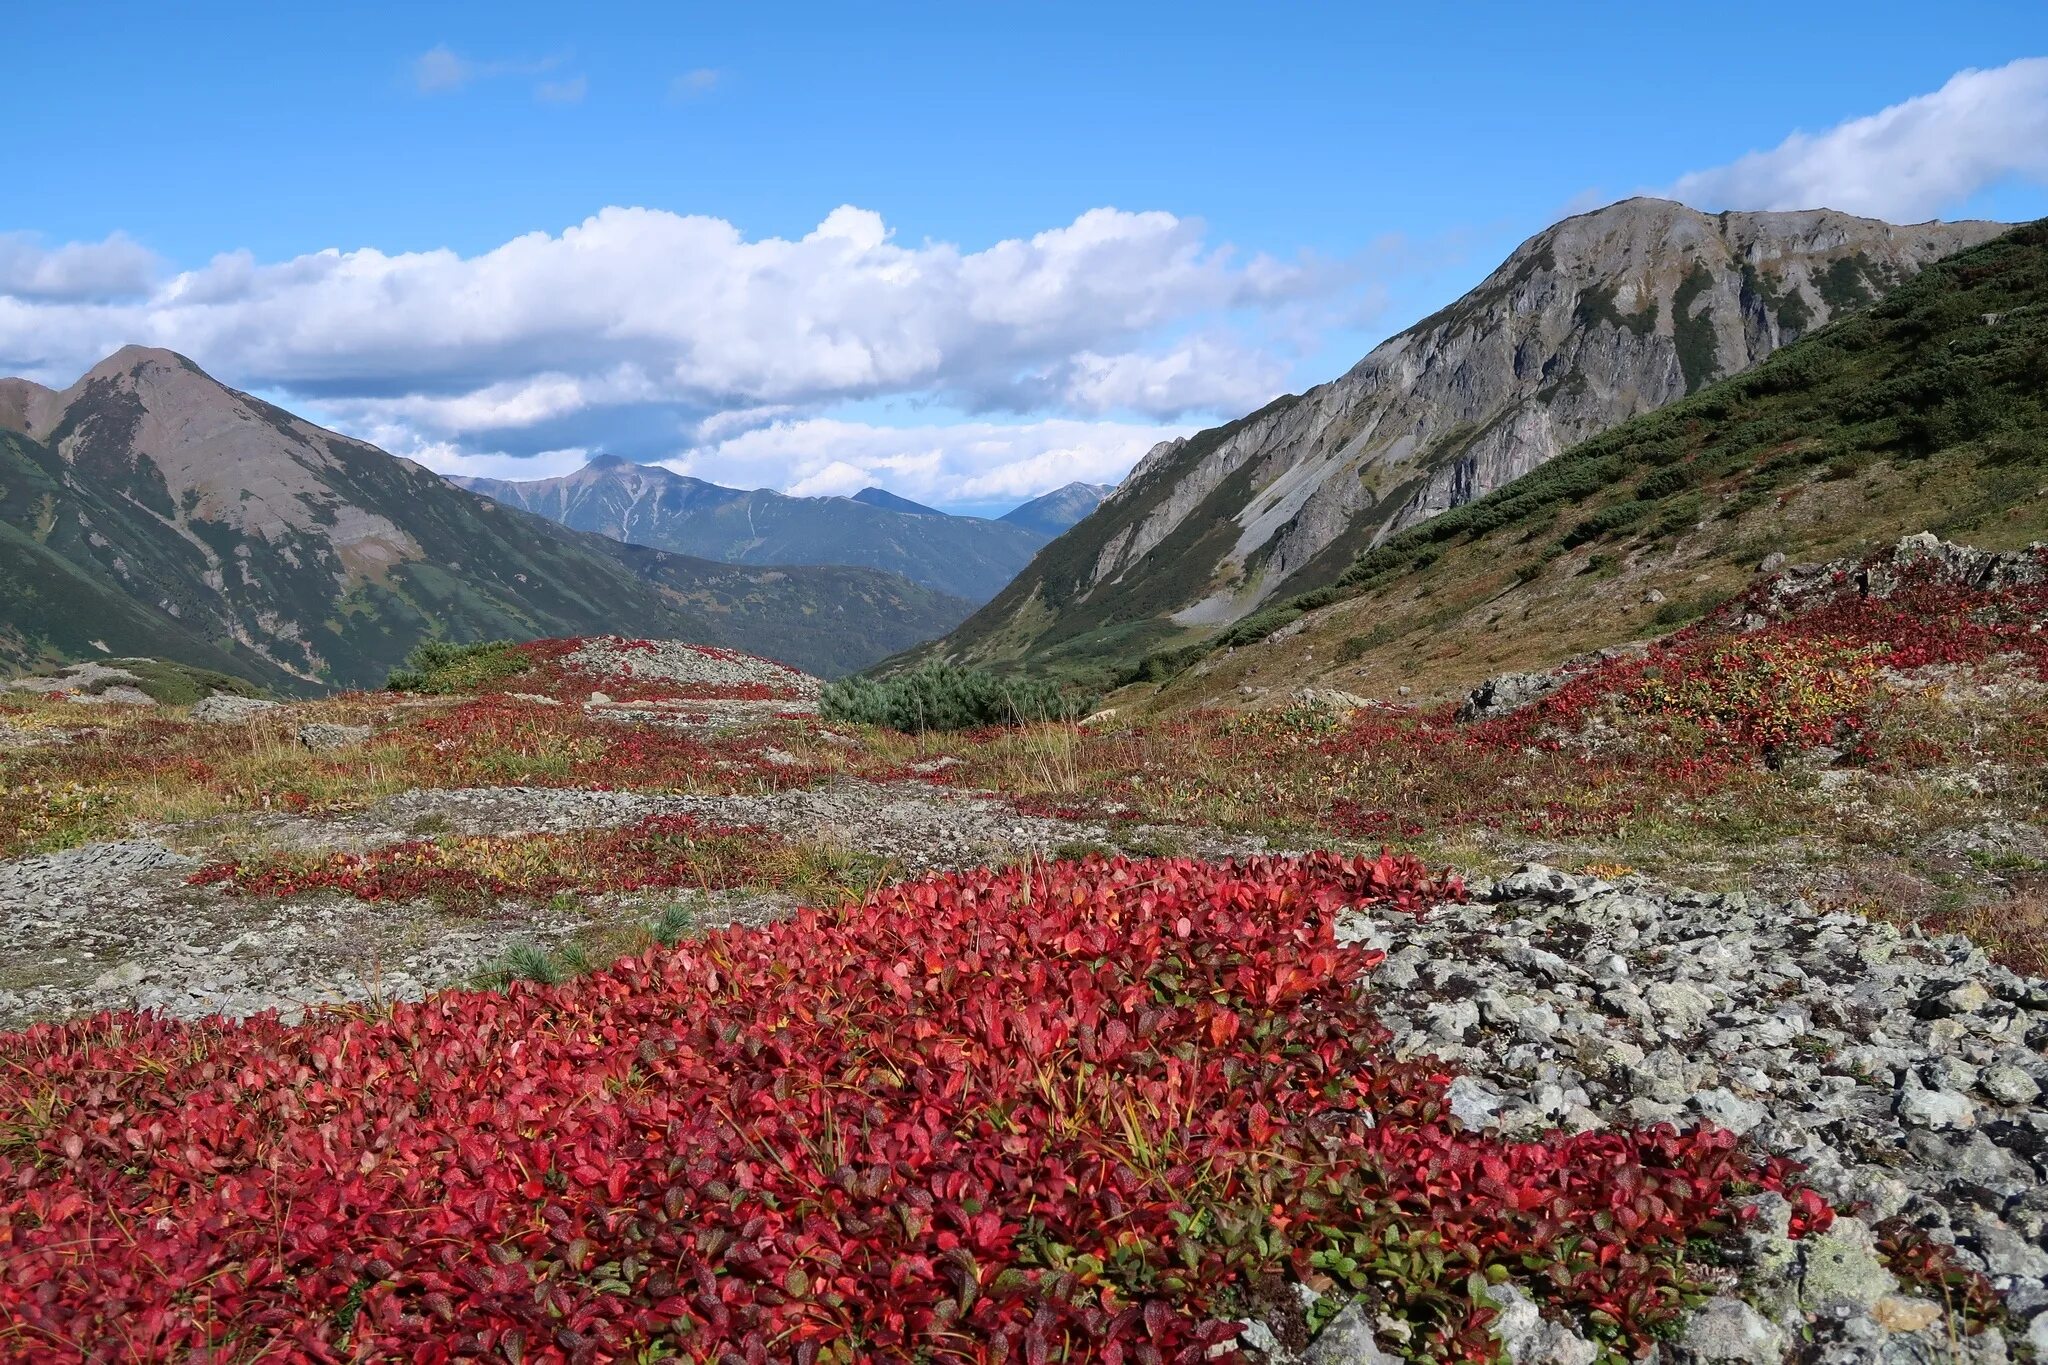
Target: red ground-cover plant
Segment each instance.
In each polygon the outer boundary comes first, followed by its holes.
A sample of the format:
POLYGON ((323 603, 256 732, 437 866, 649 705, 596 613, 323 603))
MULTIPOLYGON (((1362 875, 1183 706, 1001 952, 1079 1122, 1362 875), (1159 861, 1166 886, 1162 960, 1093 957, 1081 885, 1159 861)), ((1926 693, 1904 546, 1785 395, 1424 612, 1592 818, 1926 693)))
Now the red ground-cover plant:
MULTIPOLYGON (((1444 1074, 1391 1056, 1364 977, 1383 955, 1337 941, 1336 912, 1368 903, 1413 913, 1459 890, 1410 859, 1315 855, 1230 862, 1091 860, 931 877, 758 931, 725 931, 558 986, 442 995, 380 1013, 224 1024, 117 1014, 0 1039, 0 1349, 14 1358, 802 1362, 886 1359, 1149 1362, 1242 1359, 1230 1343, 1256 1292, 1296 1279, 1371 1291, 1416 1326, 1413 1353, 1479 1361, 1495 1354, 1483 1285, 1505 1277, 1636 1347, 1677 1312, 1686 1242, 1729 1226, 1739 1192, 1788 1186, 1787 1167, 1745 1155, 1727 1132, 1605 1131, 1516 1143, 1462 1130, 1446 1111, 1444 1074)), ((1800 1192, 1801 1225, 1825 1222, 1825 1206, 1800 1192)))
POLYGON ((705 825, 688 815, 652 815, 624 827, 574 833, 485 836, 400 842, 361 853, 335 852, 323 856, 216 862, 202 867, 187 879, 191 885, 218 885, 233 893, 283 898, 323 891, 340 891, 371 903, 428 898, 456 908, 479 909, 504 896, 543 899, 564 891, 625 892, 674 887, 726 887, 758 881, 763 873, 761 854, 779 841, 760 828, 705 825))
POLYGON ((587 714, 579 708, 530 704, 509 697, 485 696, 418 718, 399 735, 414 757, 413 766, 449 785, 534 785, 594 789, 687 790, 797 787, 810 785, 820 775, 807 764, 774 764, 764 756, 773 736, 760 733, 709 738, 662 726, 621 723, 587 714))

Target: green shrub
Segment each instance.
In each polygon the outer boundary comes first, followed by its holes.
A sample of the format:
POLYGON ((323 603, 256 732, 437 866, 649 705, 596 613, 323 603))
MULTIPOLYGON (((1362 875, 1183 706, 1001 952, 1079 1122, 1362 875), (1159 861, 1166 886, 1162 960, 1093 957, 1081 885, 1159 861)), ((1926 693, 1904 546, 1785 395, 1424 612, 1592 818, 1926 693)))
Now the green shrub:
POLYGON ((105 678, 80 689, 87 695, 98 695, 115 685, 132 685, 161 705, 190 705, 215 692, 254 698, 267 695, 263 689, 245 679, 170 661, 146 658, 122 658, 108 661, 110 665, 134 676, 132 684, 116 677, 105 678))
POLYGON ((1291 602, 1261 611, 1240 621, 1217 638, 1218 646, 1227 648, 1254 643, 1305 615, 1303 607, 1291 602))
POLYGON ((1632 500, 1608 505, 1600 509, 1573 527, 1564 537, 1562 543, 1569 549, 1633 525, 1648 515, 1653 509, 1653 503, 1632 500))
POLYGON ((462 644, 439 640, 424 640, 409 653, 402 668, 392 671, 386 687, 394 691, 436 694, 470 692, 529 670, 533 661, 512 642, 504 640, 462 644))
POLYGON ((879 680, 855 676, 827 686, 820 696, 820 713, 829 720, 885 727, 911 733, 1077 719, 1092 709, 1093 699, 1069 693, 1052 683, 1036 679, 1004 678, 985 671, 934 662, 902 675, 879 680))
POLYGON ((1654 500, 1676 492, 1685 487, 1690 481, 1690 475, 1686 469, 1679 467, 1664 467, 1651 474, 1640 482, 1635 491, 1635 499, 1645 501, 1654 500))

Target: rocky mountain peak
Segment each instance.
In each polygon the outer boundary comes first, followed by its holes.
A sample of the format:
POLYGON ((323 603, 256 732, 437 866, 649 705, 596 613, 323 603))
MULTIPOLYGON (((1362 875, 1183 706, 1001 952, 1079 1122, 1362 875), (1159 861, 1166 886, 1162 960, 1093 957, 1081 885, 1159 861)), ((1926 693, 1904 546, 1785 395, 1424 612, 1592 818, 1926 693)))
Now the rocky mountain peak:
POLYGON ((32 435, 42 411, 57 400, 58 395, 53 391, 26 378, 0 378, 0 431, 14 431, 32 435))
POLYGON ((1223 426, 1155 446, 1100 509, 1052 545, 1031 571, 932 652, 993 662, 1066 650, 1093 658, 1100 633, 1153 645, 1182 631, 1212 630, 1249 615, 1272 598, 1332 583, 1357 555, 1395 532, 1487 493, 1601 430, 1757 364, 1783 344, 1874 301, 1933 261, 1989 239, 2005 229, 1985 221, 1899 226, 1829 210, 1708 214, 1665 200, 1637 197, 1563 220, 1524 242, 1470 292, 1377 347, 1342 377, 1223 426))

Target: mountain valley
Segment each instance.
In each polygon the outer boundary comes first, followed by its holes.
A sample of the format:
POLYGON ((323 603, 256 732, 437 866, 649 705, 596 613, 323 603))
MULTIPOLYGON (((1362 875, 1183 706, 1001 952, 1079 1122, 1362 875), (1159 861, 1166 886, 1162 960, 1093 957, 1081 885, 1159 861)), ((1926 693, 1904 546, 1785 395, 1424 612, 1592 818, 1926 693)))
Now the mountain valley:
POLYGON ((18 380, 0 381, 0 659, 17 665, 111 653, 162 657, 238 675, 287 691, 378 685, 417 642, 432 635, 462 640, 622 629, 744 646, 835 675, 928 637, 965 614, 966 603, 883 572, 846 566, 737 567, 579 534, 455 488, 423 467, 313 425, 256 398, 224 387, 173 352, 128 347, 60 393, 18 380))
MULTIPOLYGON (((2048 1334, 2048 224, 2030 224, 1890 273, 1858 264, 1874 295, 1691 384, 1639 403, 1518 473, 1473 462, 1438 509, 1419 465, 1324 550, 1334 562, 1228 620, 1184 629, 1043 611, 1042 585, 1140 501, 1204 475, 1163 456, 1032 557, 1019 582, 1039 605, 986 637, 1041 674, 1019 682, 912 656, 837 684, 733 646, 751 632, 830 659, 968 606, 877 568, 722 564, 557 525, 220 387, 168 352, 123 352, 69 392, 0 387, 10 640, 25 674, 1 685, 0 1230, 0 1356, 253 1354, 292 1332, 315 1358, 891 1359, 932 1337, 1005 1358, 1723 1365, 2013 1365, 2048 1334)), ((555 511, 631 534, 641 497, 753 509, 793 538, 875 520, 896 563, 987 530, 886 493, 779 501, 604 462, 557 483, 555 511)), ((1014 534, 1046 537, 1103 491, 1081 488, 1019 510, 1014 534)), ((1177 528, 1136 560, 1207 553, 1177 528)), ((1571 429, 1538 392, 1513 421, 1571 429)))

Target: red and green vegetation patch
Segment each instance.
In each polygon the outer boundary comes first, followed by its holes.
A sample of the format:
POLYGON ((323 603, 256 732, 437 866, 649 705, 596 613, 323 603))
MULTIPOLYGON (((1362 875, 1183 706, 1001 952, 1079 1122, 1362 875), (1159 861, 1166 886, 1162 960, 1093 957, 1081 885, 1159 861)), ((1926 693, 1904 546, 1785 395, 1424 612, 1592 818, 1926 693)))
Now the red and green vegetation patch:
POLYGON ((2012 696, 1997 719, 1950 727, 1928 726, 1924 708, 1900 709, 1919 688, 1914 673, 1942 666, 1981 670, 1984 676, 2048 680, 2048 586, 2012 586, 1986 591, 1944 579, 1933 565, 1908 565, 1888 597, 1861 597, 1847 580, 1820 584, 1787 605, 1773 602, 1770 582, 1718 614, 1635 655, 1577 669, 1555 692, 1506 716, 1461 724, 1449 708, 1373 707, 1349 715, 1301 705, 1246 714, 1192 713, 1136 730, 1075 737, 1058 763, 1043 762, 1047 740, 977 732, 957 748, 968 761, 943 779, 1013 792, 1038 813, 1099 815, 1108 809, 1143 818, 1319 830, 1362 839, 1435 837, 1488 829, 1553 837, 1610 836, 1656 822, 1728 822, 1733 828, 1800 814, 1795 790, 1769 771, 1798 756, 1903 774, 1966 761, 2043 766, 2048 752, 2026 736, 2048 718, 2038 697, 2012 696))
POLYGON ((776 837, 757 828, 704 825, 688 815, 653 815, 621 828, 512 836, 472 836, 398 843, 359 853, 207 864, 188 879, 191 885, 218 885, 232 893, 282 898, 333 890, 372 902, 426 898, 454 909, 477 910, 500 898, 546 899, 562 892, 634 892, 648 889, 690 887, 713 889, 774 881, 776 837))
POLYGON ((44 728, 63 730, 63 742, 0 748, 0 858, 119 835, 139 822, 172 822, 232 812, 283 811, 298 814, 352 810, 391 792, 432 787, 525 785, 658 791, 757 792, 811 784, 849 764, 843 753, 818 747, 810 762, 796 760, 812 721, 773 719, 736 732, 714 734, 588 715, 581 707, 529 702, 501 694, 425 707, 393 706, 387 699, 357 695, 293 708, 289 716, 232 726, 193 723, 157 713, 106 715, 46 704, 33 713, 44 728), (297 725, 316 719, 371 724, 379 734, 363 744, 335 750, 308 750, 292 737, 297 725))
POLYGON ((1384 955, 1336 941, 1335 913, 1362 904, 1416 913, 1460 889, 1409 859, 1314 855, 1230 863, 1099 860, 933 877, 761 930, 719 932, 555 987, 526 985, 284 1025, 113 1015, 0 1039, 0 1342, 23 1356, 574 1361, 1233 1360, 1234 1319, 1302 1284, 1367 1293, 1416 1327, 1405 1349, 1423 1359, 1493 1359, 1487 1283, 1510 1280, 1629 1350, 1672 1322, 1695 1283, 1686 1248, 1739 1222, 1737 1195, 1789 1189, 1804 1231, 1831 1216, 1781 1162, 1747 1155, 1726 1131, 1599 1131, 1516 1143, 1463 1129, 1447 1114, 1445 1074, 1392 1056, 1361 981, 1384 955))
POLYGON ((626 723, 589 715, 579 708, 548 706, 502 697, 482 697, 422 717, 405 728, 400 738, 411 752, 411 766, 424 773, 423 786, 528 785, 607 789, 674 790, 758 790, 810 785, 820 774, 816 767, 802 763, 773 763, 765 756, 775 737, 768 731, 712 736, 652 724, 626 723))
POLYGON ((1950 1315, 1968 1334, 1976 1335, 2007 1320, 2006 1308, 1992 1282, 1983 1274, 1960 1261, 1955 1246, 1935 1241, 1929 1233, 1900 1215, 1880 1221, 1876 1230, 1877 1248, 1885 1263, 1902 1281, 1944 1304, 1950 1315))

